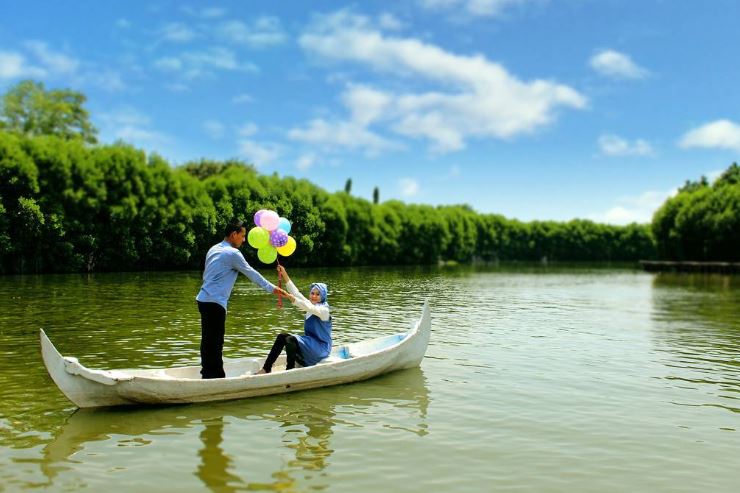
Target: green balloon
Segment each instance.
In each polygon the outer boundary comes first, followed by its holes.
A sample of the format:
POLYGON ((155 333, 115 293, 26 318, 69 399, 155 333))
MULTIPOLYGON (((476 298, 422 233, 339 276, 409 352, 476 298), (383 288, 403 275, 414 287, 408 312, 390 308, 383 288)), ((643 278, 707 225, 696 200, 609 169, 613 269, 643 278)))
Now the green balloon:
POLYGON ((261 227, 254 227, 249 231, 247 239, 250 246, 259 249, 264 247, 269 244, 269 232, 265 229, 261 227))
POLYGON ((277 251, 274 247, 270 246, 266 246, 258 249, 258 256, 259 260, 266 264, 270 264, 276 260, 277 256, 277 251))

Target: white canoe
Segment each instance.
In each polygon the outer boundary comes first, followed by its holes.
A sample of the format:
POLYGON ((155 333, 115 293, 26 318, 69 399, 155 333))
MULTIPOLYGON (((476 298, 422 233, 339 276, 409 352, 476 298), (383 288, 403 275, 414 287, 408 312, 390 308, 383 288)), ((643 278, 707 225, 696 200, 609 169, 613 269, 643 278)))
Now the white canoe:
POLYGON ((205 380, 200 379, 200 366, 144 369, 102 370, 88 369, 75 358, 61 356, 42 329, 40 335, 42 356, 49 374, 65 396, 80 408, 128 405, 189 403, 237 399, 309 389, 363 380, 394 371, 419 366, 427 349, 431 328, 429 306, 425 303, 420 317, 408 332, 335 347, 329 357, 314 366, 285 371, 285 357, 281 356, 273 367, 273 373, 256 375, 265 358, 243 358, 224 361, 226 378, 205 380))

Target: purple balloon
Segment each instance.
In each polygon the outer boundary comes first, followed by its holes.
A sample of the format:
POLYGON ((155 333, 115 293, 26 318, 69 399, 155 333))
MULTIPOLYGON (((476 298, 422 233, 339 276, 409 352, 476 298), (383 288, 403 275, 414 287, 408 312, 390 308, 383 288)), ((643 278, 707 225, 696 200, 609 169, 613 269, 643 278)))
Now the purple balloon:
POLYGON ((256 226, 261 226, 260 222, 260 218, 264 212, 268 212, 266 211, 268 210, 262 209, 255 213, 254 218, 254 222, 256 226))
POLYGON ((276 248, 284 246, 288 243, 288 234, 282 230, 276 229, 270 233, 270 244, 276 248))

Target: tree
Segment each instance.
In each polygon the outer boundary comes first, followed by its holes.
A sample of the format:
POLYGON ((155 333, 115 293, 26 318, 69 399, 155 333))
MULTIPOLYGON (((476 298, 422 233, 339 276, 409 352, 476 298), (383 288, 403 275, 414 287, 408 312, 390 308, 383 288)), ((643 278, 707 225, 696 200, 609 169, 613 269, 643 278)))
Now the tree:
MULTIPOLYGON (((647 225, 611 226, 582 220, 521 222, 498 215, 482 215, 465 205, 432 207, 387 200, 381 204, 343 192, 329 193, 309 181, 258 173, 254 168, 236 161, 201 161, 174 168, 162 158, 123 144, 90 146, 80 139, 66 139, 59 136, 30 136, 0 131, 0 273, 200 268, 208 248, 220 239, 220 225, 235 215, 248 219, 257 209, 273 209, 290 219, 299 250, 289 259, 290 265, 337 265, 427 264, 445 260, 468 262, 478 259, 493 261, 550 259, 560 261, 632 260, 655 257, 655 243, 647 225)), ((740 253, 740 186, 735 165, 712 185, 702 185, 671 198, 656 215, 653 226, 661 248, 680 258, 734 260, 740 253)), ((255 249, 245 248, 245 254, 251 262, 255 249)))
POLYGON ((740 183, 740 167, 737 163, 733 163, 728 169, 724 171, 715 184, 715 186, 722 184, 735 184, 740 183))
POLYGON ((660 258, 669 260, 710 261, 737 261, 740 257, 740 168, 734 163, 710 186, 702 176, 701 182, 689 182, 679 190, 678 194, 668 199, 654 215, 652 226, 660 258))
POLYGON ((53 90, 46 90, 42 83, 29 80, 25 80, 10 88, 2 98, 0 109, 0 129, 28 136, 53 135, 66 139, 80 139, 89 143, 96 143, 97 129, 90 123, 88 111, 83 107, 87 97, 80 93, 69 89, 53 90))
POLYGON ((352 179, 350 178, 348 178, 345 184, 345 191, 348 195, 349 194, 351 193, 352 183, 352 179))
POLYGON ((373 191, 373 203, 377 205, 379 202, 379 188, 376 186, 373 191))

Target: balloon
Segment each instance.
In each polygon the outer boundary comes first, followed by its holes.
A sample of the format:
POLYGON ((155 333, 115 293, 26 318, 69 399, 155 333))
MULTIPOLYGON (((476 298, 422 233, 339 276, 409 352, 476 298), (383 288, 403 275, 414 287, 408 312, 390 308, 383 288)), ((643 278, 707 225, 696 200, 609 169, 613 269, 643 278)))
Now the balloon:
POLYGON ((288 235, 292 228, 290 221, 287 218, 281 217, 274 211, 266 209, 261 209, 254 214, 254 221, 257 226, 250 229, 247 238, 249 245, 257 249, 257 255, 260 261, 266 264, 272 264, 277 258, 278 253, 285 257, 292 255, 295 251, 297 247, 296 240, 288 235))
POLYGON ((270 233, 270 244, 276 248, 281 247, 287 244, 288 240, 288 235, 283 230, 277 229, 270 233))
POLYGON ((263 213, 267 212, 267 210, 263 209, 262 209, 255 213, 254 218, 254 222, 256 226, 260 226, 260 219, 263 213))
POLYGON ((276 260, 277 256, 277 250, 273 247, 269 245, 258 249, 258 256, 259 260, 266 264, 270 264, 276 260))
POLYGON ((291 224, 290 223, 286 218, 282 217, 279 218, 279 223, 277 227, 277 229, 284 231, 286 234, 290 233, 291 228, 291 224))
POLYGON ((248 235, 247 240, 250 246, 258 249, 268 245, 270 238, 268 231, 261 227, 257 226, 250 229, 248 235))
POLYGON ((291 255, 295 251, 297 246, 296 242, 294 238, 288 235, 287 242, 284 246, 277 248, 277 252, 281 255, 286 257, 291 255))
POLYGON ((273 211, 268 210, 263 213, 260 217, 260 226, 261 226, 269 231, 272 231, 276 229, 279 223, 279 217, 277 213, 273 211))

